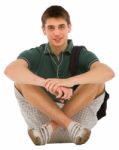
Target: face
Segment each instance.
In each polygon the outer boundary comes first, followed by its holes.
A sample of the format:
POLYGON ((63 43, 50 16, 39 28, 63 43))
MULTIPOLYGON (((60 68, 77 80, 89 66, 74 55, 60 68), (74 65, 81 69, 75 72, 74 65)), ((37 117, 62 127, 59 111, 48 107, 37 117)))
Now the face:
POLYGON ((48 19, 47 20, 45 26, 43 28, 43 32, 47 37, 49 43, 52 48, 65 48, 67 45, 68 34, 71 30, 71 26, 70 24, 68 25, 66 21, 62 18, 50 18, 48 19))

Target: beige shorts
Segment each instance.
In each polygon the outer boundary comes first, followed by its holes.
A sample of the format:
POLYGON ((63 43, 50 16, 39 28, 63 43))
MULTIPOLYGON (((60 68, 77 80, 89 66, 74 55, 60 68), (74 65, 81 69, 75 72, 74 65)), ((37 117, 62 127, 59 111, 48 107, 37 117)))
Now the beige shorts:
MULTIPOLYGON (((18 101, 19 107, 20 105, 21 112, 27 124, 28 128, 28 129, 35 128, 33 129, 38 129, 41 125, 49 122, 50 120, 50 118, 49 118, 44 114, 27 102, 24 97, 20 94, 18 90, 15 87, 15 94, 18 101)), ((94 100, 86 107, 74 116, 71 118, 74 120, 81 123, 83 126, 89 129, 92 129, 96 124, 98 120, 96 114, 104 100, 105 95, 105 91, 103 94, 98 97, 94 100)), ((69 142, 67 143, 71 142, 68 134, 67 130, 66 130, 62 128, 58 128, 58 129, 54 131, 51 139, 50 143, 69 142)), ((64 104, 58 103, 56 103, 60 108, 63 107, 64 104)))

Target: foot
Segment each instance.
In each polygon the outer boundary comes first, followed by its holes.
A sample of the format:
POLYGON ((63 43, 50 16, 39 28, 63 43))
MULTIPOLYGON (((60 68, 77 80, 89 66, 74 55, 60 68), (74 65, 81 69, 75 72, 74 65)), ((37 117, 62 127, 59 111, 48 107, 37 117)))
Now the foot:
POLYGON ((79 124, 81 123, 73 122, 69 125, 68 129, 69 133, 69 134, 72 140, 72 142, 78 145, 79 143, 79 145, 83 144, 87 142, 90 136, 91 132, 89 129, 85 128, 84 128, 79 124))
POLYGON ((38 129, 30 129, 29 128, 28 133, 31 139, 35 145, 44 145, 48 143, 49 143, 49 142, 51 138, 52 133, 53 131, 51 126, 49 125, 44 125, 42 126, 38 129))

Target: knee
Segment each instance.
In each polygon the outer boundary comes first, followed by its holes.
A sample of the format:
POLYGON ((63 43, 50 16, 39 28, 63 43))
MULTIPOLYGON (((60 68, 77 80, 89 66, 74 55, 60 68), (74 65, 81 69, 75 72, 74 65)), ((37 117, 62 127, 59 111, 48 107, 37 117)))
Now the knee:
POLYGON ((94 91, 92 92, 95 93, 96 98, 97 97, 102 94, 105 90, 105 84, 89 84, 88 87, 89 85, 89 89, 93 89, 90 91, 94 91))
POLYGON ((25 84, 17 83, 15 83, 15 87, 21 92, 25 91, 23 90, 28 90, 30 86, 25 84))
POLYGON ((91 87, 96 93, 97 91, 97 95, 99 95, 104 92, 105 85, 103 84, 89 84, 90 89, 91 87))
POLYGON ((15 83, 15 86, 17 89, 18 90, 23 94, 26 93, 34 93, 34 92, 39 90, 39 87, 37 86, 32 85, 24 84, 15 83))
POLYGON ((96 97, 100 96, 104 91, 105 89, 105 84, 101 83, 103 84, 90 84, 86 85, 89 87, 87 88, 91 90, 88 91, 91 91, 92 94, 92 91, 95 96, 96 97))
POLYGON ((21 88, 21 84, 17 83, 14 84, 14 85, 17 90, 21 93, 22 92, 21 88))
POLYGON ((101 95, 105 90, 105 84, 98 84, 97 87, 97 96, 101 95))
POLYGON ((105 84, 83 84, 85 85, 81 85, 76 89, 76 93, 79 93, 80 90, 80 93, 85 92, 83 93, 88 93, 89 91, 90 95, 92 92, 94 95, 94 92, 96 96, 97 96, 103 93, 105 88, 105 84))

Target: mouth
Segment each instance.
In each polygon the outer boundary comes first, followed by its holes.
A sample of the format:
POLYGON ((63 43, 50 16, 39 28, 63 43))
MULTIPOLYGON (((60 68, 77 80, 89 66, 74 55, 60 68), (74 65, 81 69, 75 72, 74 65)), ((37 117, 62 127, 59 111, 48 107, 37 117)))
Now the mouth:
POLYGON ((58 43, 63 39, 61 38, 55 38, 52 40, 58 43))

